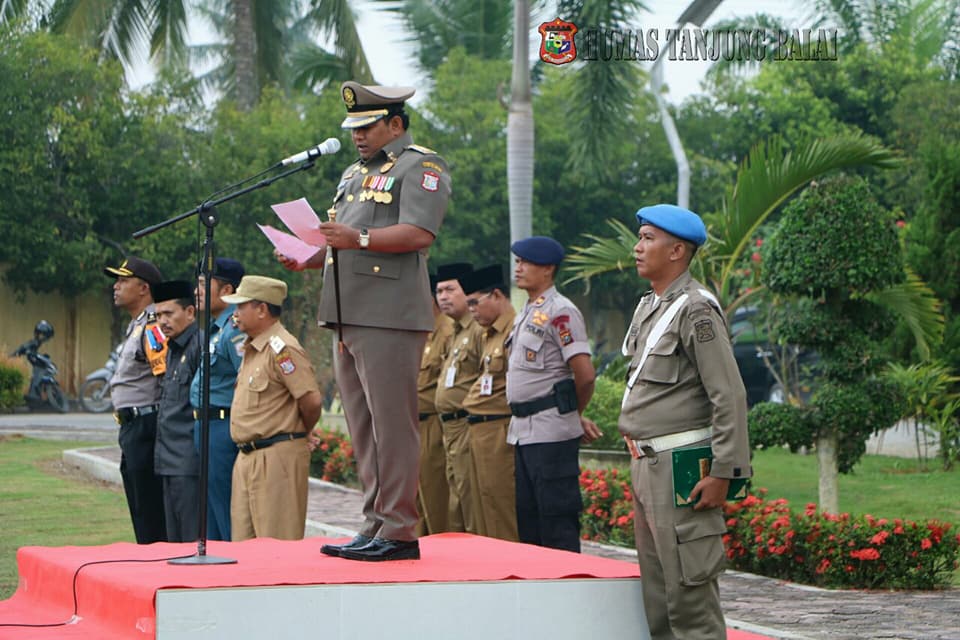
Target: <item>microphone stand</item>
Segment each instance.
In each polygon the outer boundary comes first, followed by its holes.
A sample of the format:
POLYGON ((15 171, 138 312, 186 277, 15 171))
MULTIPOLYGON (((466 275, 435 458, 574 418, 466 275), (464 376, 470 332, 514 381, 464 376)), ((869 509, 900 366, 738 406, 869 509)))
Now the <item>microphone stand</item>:
MULTIPOLYGON (((206 228, 200 274, 204 276, 204 340, 209 342, 212 322, 210 306, 211 298, 211 280, 214 269, 214 230, 220 220, 215 208, 219 205, 269 185, 292 174, 312 168, 315 163, 313 158, 304 164, 213 200, 205 201, 195 208, 157 224, 149 226, 134 233, 132 238, 139 239, 195 215, 200 215, 200 219, 206 228)), ((209 441, 210 349, 204 344, 200 371, 201 391, 201 415, 199 489, 199 525, 197 555, 171 559, 168 564, 205 565, 236 564, 236 559, 207 555, 207 498, 209 455, 209 441)))

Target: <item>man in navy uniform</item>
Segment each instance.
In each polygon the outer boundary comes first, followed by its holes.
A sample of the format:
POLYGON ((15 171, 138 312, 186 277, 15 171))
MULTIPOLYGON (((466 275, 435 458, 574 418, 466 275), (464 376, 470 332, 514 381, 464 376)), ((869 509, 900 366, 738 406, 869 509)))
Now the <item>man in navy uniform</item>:
MULTIPOLYGON (((216 258, 211 279, 211 298, 210 303, 212 320, 209 338, 205 341, 210 353, 209 444, 207 502, 207 539, 213 540, 231 541, 231 491, 233 467, 238 451, 230 435, 230 412, 237 375, 242 359, 244 342, 247 336, 236 327, 232 317, 237 307, 225 302, 222 297, 234 294, 245 273, 244 267, 239 261, 228 258, 216 258)), ((198 453, 200 449, 201 387, 199 369, 191 382, 191 403, 194 409, 194 442, 198 453)), ((196 291, 198 311, 203 312, 205 296, 205 277, 200 274, 196 291)))
POLYGON ((651 637, 656 640, 679 638, 724 638, 726 633, 717 580, 725 561, 722 537, 726 530, 723 508, 731 479, 751 476, 744 387, 733 354, 726 321, 717 299, 691 276, 688 269, 695 252, 707 239, 706 228, 698 215, 675 205, 663 204, 640 209, 636 215, 639 224, 638 241, 634 249, 637 273, 650 282, 653 290, 642 297, 623 343, 623 353, 632 358, 618 426, 634 459, 631 464, 638 559, 643 577, 643 600, 651 637), (685 497, 693 506, 675 506, 672 450, 696 446, 710 446, 713 458, 708 472, 685 497))
POLYGON ((563 247, 551 237, 535 236, 513 243, 511 248, 516 257, 514 270, 517 286, 528 294, 528 300, 516 318, 510 340, 506 392, 512 415, 506 441, 516 446, 515 457, 517 523, 520 542, 580 552, 579 518, 582 507, 579 483, 579 443, 593 441, 601 435, 597 426, 582 415, 593 394, 595 376, 586 329, 581 313, 571 301, 559 293, 553 284, 564 253, 563 247))

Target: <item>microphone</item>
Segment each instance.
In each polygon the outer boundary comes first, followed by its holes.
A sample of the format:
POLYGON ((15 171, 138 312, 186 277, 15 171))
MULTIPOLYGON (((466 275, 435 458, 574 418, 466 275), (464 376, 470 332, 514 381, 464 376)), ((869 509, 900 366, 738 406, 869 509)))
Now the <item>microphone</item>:
POLYGON ((328 138, 317 146, 283 159, 280 163, 281 166, 289 165, 311 160, 323 155, 328 155, 337 153, 341 149, 341 144, 339 140, 335 138, 328 138))

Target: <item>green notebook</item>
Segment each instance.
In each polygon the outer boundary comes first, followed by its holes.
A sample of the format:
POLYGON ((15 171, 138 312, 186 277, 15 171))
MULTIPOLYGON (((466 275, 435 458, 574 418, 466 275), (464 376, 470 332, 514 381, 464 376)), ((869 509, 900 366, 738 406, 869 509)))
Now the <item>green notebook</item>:
MULTIPOLYGON (((710 446, 676 449, 672 450, 673 480, 675 499, 675 505, 679 507, 693 505, 686 499, 694 487, 701 479, 709 474, 712 457, 712 450, 710 446)), ((731 479, 727 496, 727 500, 741 500, 747 497, 747 477, 731 479)))

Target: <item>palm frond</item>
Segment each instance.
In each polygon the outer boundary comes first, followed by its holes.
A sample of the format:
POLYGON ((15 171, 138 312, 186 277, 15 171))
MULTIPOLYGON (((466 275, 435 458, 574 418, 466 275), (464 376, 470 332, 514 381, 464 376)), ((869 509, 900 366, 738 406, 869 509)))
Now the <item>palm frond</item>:
POLYGON ((584 238, 592 243, 584 246, 571 246, 572 252, 566 259, 568 268, 573 269, 573 273, 564 283, 568 283, 582 279, 587 286, 592 277, 614 270, 621 271, 634 267, 633 248, 636 243, 636 233, 618 220, 608 218, 607 223, 612 229, 614 233, 613 237, 606 238, 591 234, 584 234, 584 238))
POLYGON ((944 334, 944 317, 941 311, 941 303, 932 291, 918 275, 908 269, 906 281, 881 291, 874 292, 864 295, 866 299, 886 308, 906 323, 914 337, 919 354, 924 361, 929 360, 934 350, 942 343, 944 334))

